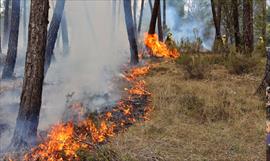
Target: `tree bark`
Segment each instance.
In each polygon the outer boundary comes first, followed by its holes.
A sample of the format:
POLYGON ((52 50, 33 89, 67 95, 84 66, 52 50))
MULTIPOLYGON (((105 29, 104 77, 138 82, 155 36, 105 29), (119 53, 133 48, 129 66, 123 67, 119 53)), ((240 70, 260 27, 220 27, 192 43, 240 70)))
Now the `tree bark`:
POLYGON ((262 20, 263 18, 262 31, 262 36, 265 43, 266 43, 266 36, 267 38, 266 33, 266 25, 267 27, 266 23, 267 25, 266 14, 267 16, 266 11, 266 0, 262 0, 262 18, 263 16, 262 20))
POLYGON ((23 2, 23 38, 24 42, 23 40, 25 46, 26 46, 27 38, 27 25, 26 27, 27 23, 27 1, 25 0, 23 2))
POLYGON ((160 0, 155 0, 154 7, 152 13, 150 24, 148 32, 148 34, 154 34, 155 32, 155 28, 158 15, 160 7, 160 0))
POLYGON ((141 31, 141 29, 142 22, 144 7, 144 0, 142 0, 141 3, 141 7, 139 20, 138 31, 139 35, 141 31))
POLYGON ((158 35, 159 41, 162 41, 163 43, 163 29, 162 25, 161 12, 161 8, 159 5, 158 18, 158 35))
POLYGON ((221 38, 220 25, 221 27, 220 23, 221 25, 221 4, 220 0, 218 1, 217 6, 216 5, 215 6, 214 0, 211 0, 211 5, 213 18, 216 34, 216 39, 219 38, 221 38), (216 6, 217 7, 217 10, 216 12, 216 6))
POLYGON ((54 9, 52 20, 50 23, 50 27, 49 28, 46 47, 45 60, 45 76, 51 63, 52 57, 54 53, 55 44, 56 42, 59 29, 63 13, 65 4, 65 0, 57 0, 56 3, 56 5, 54 9))
POLYGON ((151 13, 153 9, 152 0, 148 0, 150 9, 151 13))
POLYGON ((248 54, 252 53, 254 47, 253 44, 253 37, 254 39, 253 30, 253 1, 251 0, 243 0, 243 33, 243 43, 244 53, 248 54))
POLYGON ((23 87, 21 97, 20 107, 17 119, 14 134, 11 143, 10 147, 12 148, 19 149, 26 146, 27 147, 35 144, 39 119, 39 116, 42 98, 42 90, 44 75, 44 65, 45 51, 47 36, 48 14, 49 4, 48 0, 31 0, 31 9, 29 25, 28 42, 26 57, 24 79, 23 83, 23 87))
POLYGON ((163 30, 167 29, 166 28, 166 0, 163 0, 163 30))
POLYGON ((138 51, 136 39, 134 25, 132 15, 131 4, 131 0, 125 0, 123 1, 124 7, 125 19, 127 32, 128 36, 128 38, 130 46, 131 58, 130 62, 132 65, 136 65, 137 64, 139 60, 138 59, 138 51))
POLYGON ((9 31, 10 23, 9 19, 10 21, 9 16, 9 6, 10 0, 5 0, 5 4, 4 5, 5 9, 4 16, 4 28, 3 43, 3 47, 7 47, 6 46, 8 42, 9 36, 9 31))
POLYGON ((214 42, 213 51, 218 52, 220 52, 222 48, 223 45, 221 37, 221 13, 222 7, 221 0, 217 0, 217 4, 215 4, 214 0, 211 0, 211 7, 212 11, 213 19, 214 24, 216 33, 214 42))
POLYGON ((238 0, 231 0, 232 6, 233 16, 234 32, 235 46, 238 52, 240 50, 241 44, 240 28, 239 27, 239 19, 238 4, 238 0))
POLYGON ((20 0, 13 0, 12 3, 12 4, 11 23, 9 39, 7 56, 3 71, 2 76, 3 79, 8 79, 12 78, 16 62, 17 53, 18 39, 19 30, 20 14, 20 0))
MULTIPOLYGON (((134 28, 137 29, 137 17, 136 19, 137 15, 137 0, 134 0, 133 7, 133 14, 134 24, 134 28)), ((135 34, 137 31, 138 30, 135 30, 135 34)))
POLYGON ((265 70, 264 76, 261 82, 261 83, 258 88, 256 92, 256 94, 261 94, 265 91, 266 87, 270 86, 270 51, 267 51, 267 56, 265 70))
POLYGON ((63 45, 63 51, 64 55, 68 55, 69 53, 69 42, 68 31, 66 17, 64 13, 63 12, 63 16, 61 22, 62 39, 63 45))

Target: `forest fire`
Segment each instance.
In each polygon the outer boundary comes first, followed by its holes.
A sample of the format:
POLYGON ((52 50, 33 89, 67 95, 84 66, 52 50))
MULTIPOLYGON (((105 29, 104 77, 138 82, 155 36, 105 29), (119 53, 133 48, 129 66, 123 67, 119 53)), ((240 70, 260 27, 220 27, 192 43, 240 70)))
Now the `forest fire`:
POLYGON ((126 80, 130 83, 131 87, 126 89, 127 93, 126 97, 118 101, 113 109, 109 111, 101 113, 97 119, 87 116, 83 119, 82 119, 86 112, 83 107, 83 103, 76 102, 71 105, 72 113, 76 113, 79 117, 71 117, 69 122, 65 123, 61 123, 53 126, 48 133, 46 139, 40 144, 24 156, 24 160, 28 161, 37 160, 46 160, 50 161, 59 160, 80 160, 80 158, 77 154, 78 150, 83 149, 94 150, 96 146, 108 140, 108 138, 113 137, 117 131, 124 129, 139 120, 147 120, 149 115, 150 107, 148 104, 151 93, 146 90, 145 80, 136 80, 137 77, 142 76, 148 73, 150 69, 150 66, 142 67, 132 68, 125 76, 126 80))
POLYGON ((145 33, 145 37, 144 42, 147 47, 151 50, 150 54, 153 56, 160 58, 176 58, 180 56, 179 52, 175 49, 169 50, 165 43, 159 41, 158 39, 158 35, 156 34, 151 34, 145 33))

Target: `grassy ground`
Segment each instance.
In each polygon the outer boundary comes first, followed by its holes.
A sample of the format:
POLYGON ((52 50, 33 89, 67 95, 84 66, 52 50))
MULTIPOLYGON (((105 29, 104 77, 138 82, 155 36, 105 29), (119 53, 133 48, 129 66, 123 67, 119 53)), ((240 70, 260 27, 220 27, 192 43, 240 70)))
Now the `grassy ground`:
MULTIPOLYGON (((139 123, 133 126, 113 139, 110 144, 104 146, 109 149, 113 149, 123 160, 136 160, 140 161, 153 160, 180 161, 185 160, 196 161, 225 160, 244 161, 265 160, 265 135, 264 131, 265 125, 264 106, 264 102, 260 97, 253 95, 262 77, 263 71, 254 73, 238 75, 233 75, 222 65, 211 65, 211 68, 207 70, 205 78, 200 80, 186 79, 183 66, 173 62, 166 62, 154 68, 145 79, 148 85, 149 89, 153 94, 153 102, 154 110, 151 115, 151 119, 143 123, 139 123)), ((263 64, 258 68, 263 69, 263 64)))

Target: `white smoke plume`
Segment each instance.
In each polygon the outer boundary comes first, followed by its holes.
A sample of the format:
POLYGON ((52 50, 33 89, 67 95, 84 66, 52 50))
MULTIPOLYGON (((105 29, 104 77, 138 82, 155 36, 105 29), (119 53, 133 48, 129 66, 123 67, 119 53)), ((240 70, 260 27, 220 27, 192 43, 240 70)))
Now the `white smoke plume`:
MULTIPOLYGON (((46 129, 51 125, 60 121, 66 106, 66 95, 73 93, 72 99, 79 100, 92 95, 100 95, 107 94, 112 91, 116 91, 110 97, 110 102, 119 99, 120 95, 117 95, 117 88, 112 89, 111 84, 111 80, 119 74, 120 68, 123 64, 128 62, 129 55, 129 47, 123 14, 123 6, 117 4, 117 10, 121 11, 117 18, 117 22, 113 21, 112 8, 112 3, 109 1, 104 1, 66 0, 65 12, 67 20, 70 46, 70 52, 68 56, 64 57, 66 53, 62 53, 61 42, 56 46, 55 53, 56 60, 51 66, 46 76, 43 91, 42 106, 40 118, 39 129, 46 129), (114 35, 113 27, 118 21, 114 35)), ((14 126, 19 106, 21 87, 20 86, 11 91, 0 94, 0 114, 3 121, 11 126, 11 130, 4 133, 0 139, 0 149, 7 144, 12 134, 12 129, 14 126)), ((23 39, 19 38, 19 50, 18 57, 23 57, 17 62, 15 71, 17 76, 23 76, 24 66, 25 48, 22 44, 23 39)), ((95 105, 87 107, 91 110, 96 110, 105 101, 101 99, 94 102, 95 105)), ((12 82, 3 82, 1 79, 0 87, 12 86, 12 82)), ((52 12, 50 11, 50 17, 52 17, 52 12)))

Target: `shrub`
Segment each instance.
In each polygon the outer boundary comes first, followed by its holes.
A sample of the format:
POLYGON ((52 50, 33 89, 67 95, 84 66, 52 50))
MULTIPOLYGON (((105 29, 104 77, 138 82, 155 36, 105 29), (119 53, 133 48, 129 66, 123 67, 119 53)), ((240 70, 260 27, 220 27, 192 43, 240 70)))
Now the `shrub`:
POLYGON ((201 56, 197 55, 198 56, 190 56, 185 54, 183 55, 182 55, 180 59, 177 60, 177 63, 183 65, 184 71, 185 71, 184 75, 186 79, 201 79, 205 78, 206 73, 209 68, 209 66, 208 62, 204 60, 201 56))
POLYGON ((244 74, 251 73, 257 65, 258 63, 259 65, 259 60, 254 57, 250 57, 245 55, 237 55, 235 56, 233 55, 229 57, 225 65, 231 74, 235 74, 239 75, 244 74))

